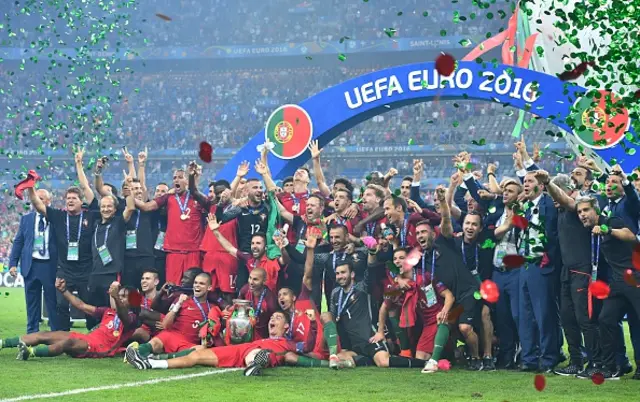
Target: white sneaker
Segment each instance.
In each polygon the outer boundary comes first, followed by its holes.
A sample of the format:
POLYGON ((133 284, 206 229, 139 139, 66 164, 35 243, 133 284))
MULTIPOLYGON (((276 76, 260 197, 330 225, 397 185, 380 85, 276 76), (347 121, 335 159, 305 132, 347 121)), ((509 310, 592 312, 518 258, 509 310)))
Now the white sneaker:
POLYGON ((334 369, 339 369, 340 367, 340 360, 337 355, 330 355, 329 362, 329 368, 334 369))
POLYGON ((421 372, 426 374, 427 373, 434 373, 438 371, 438 363, 435 359, 431 359, 426 362, 424 367, 421 372))

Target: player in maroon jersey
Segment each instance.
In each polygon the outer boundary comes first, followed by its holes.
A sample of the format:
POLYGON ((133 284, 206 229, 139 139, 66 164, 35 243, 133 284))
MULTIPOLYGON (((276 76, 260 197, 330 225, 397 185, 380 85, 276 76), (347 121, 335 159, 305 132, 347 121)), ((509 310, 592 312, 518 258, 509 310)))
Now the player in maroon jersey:
POLYGON ((206 322, 212 307, 207 298, 211 285, 211 276, 206 273, 200 273, 195 278, 193 285, 193 296, 189 296, 185 293, 181 294, 177 300, 170 308, 162 323, 164 329, 147 343, 139 345, 135 342, 129 345, 127 349, 137 349, 140 354, 145 357, 151 354, 168 353, 174 353, 202 348, 202 341, 200 337, 200 331, 201 323, 206 322))
MULTIPOLYGON (((186 356, 165 360, 159 360, 149 359, 141 355, 134 349, 127 349, 127 361, 138 369, 163 369, 186 368, 200 365, 224 368, 233 367, 246 367, 245 376, 260 375, 260 370, 265 367, 273 367, 283 363, 285 354, 296 350, 296 344, 285 336, 289 328, 290 319, 287 313, 279 311, 272 314, 268 324, 268 337, 248 343, 236 345, 211 348, 198 350, 186 356)), ((312 350, 316 342, 313 335, 308 337, 308 341, 303 347, 303 353, 312 350)), ((311 332, 315 331, 315 320, 311 325, 311 332)))
POLYGON ((135 289, 130 288, 121 288, 118 282, 112 283, 109 289, 111 308, 88 305, 67 290, 65 279, 56 278, 56 288, 72 306, 86 314, 101 320, 100 325, 88 334, 62 331, 40 332, 30 334, 17 338, 11 338, 0 340, 0 348, 17 347, 19 350, 17 360, 26 360, 32 357, 55 357, 64 353, 74 358, 95 358, 112 357, 119 351, 120 347, 134 332, 137 322, 137 314, 129 309, 128 294, 135 289))
MULTIPOLYGON (((167 228, 163 248, 167 252, 166 259, 166 278, 167 282, 177 283, 188 268, 195 266, 200 266, 201 260, 200 244, 204 231, 202 224, 203 208, 192 196, 188 188, 188 182, 187 171, 178 168, 173 175, 174 194, 166 194, 151 201, 147 202, 136 201, 136 207, 143 211, 153 211, 166 206, 167 210, 167 228)), ((189 170, 198 170, 194 161, 189 164, 189 170)))
POLYGON ((162 327, 161 323, 164 317, 161 313, 152 310, 152 304, 157 295, 157 287, 159 283, 159 273, 154 269, 147 269, 142 274, 140 287, 141 291, 140 296, 140 320, 144 323, 135 332, 131 338, 136 341, 141 342, 148 342, 151 337, 157 334, 162 327))
MULTIPOLYGON (((266 281, 267 277, 266 272, 263 268, 255 268, 250 272, 248 283, 243 286, 239 293, 239 298, 250 301, 255 314, 256 321, 253 333, 253 340, 268 338, 269 330, 268 324, 271 316, 277 309, 277 300, 275 295, 266 285, 266 281)), ((232 313, 231 309, 226 309, 224 317, 226 318, 232 313)))

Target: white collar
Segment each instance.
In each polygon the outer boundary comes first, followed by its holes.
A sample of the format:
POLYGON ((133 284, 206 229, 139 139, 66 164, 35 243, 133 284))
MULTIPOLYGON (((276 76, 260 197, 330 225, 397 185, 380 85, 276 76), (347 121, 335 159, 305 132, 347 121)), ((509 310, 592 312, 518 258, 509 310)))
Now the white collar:
POLYGON ((533 207, 537 207, 543 195, 542 192, 538 197, 531 201, 533 205, 533 207))

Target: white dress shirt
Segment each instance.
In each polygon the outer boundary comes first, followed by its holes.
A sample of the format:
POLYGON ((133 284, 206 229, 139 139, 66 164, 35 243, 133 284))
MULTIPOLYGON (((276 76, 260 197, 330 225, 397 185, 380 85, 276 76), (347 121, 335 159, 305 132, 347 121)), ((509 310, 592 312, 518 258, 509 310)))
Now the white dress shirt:
POLYGON ((49 222, 45 217, 45 227, 44 232, 39 232, 39 225, 40 219, 44 216, 36 212, 35 216, 34 235, 34 245, 32 253, 32 258, 42 260, 47 260, 50 258, 49 251, 49 233, 50 227, 49 222), (45 251, 44 255, 40 255, 40 248, 35 246, 37 237, 43 237, 45 251))

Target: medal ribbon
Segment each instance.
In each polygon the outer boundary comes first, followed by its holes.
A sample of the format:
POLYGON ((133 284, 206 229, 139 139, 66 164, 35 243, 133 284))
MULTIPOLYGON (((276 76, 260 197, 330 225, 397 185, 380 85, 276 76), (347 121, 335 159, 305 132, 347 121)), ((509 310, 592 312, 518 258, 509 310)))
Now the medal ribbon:
MULTIPOLYGON (((423 252, 422 263, 422 272, 423 286, 427 286, 426 285, 425 264, 427 251, 426 250, 423 252)), ((434 283, 433 282, 435 266, 435 261, 436 257, 435 254, 435 250, 432 250, 431 274, 431 278, 430 284, 434 283)), ((416 279, 416 273, 414 270, 414 282, 416 279)))
MULTIPOLYGON (((82 229, 83 211, 82 211, 80 215, 80 217, 78 225, 78 233, 77 237, 76 242, 79 242, 80 237, 82 229)), ((70 241, 69 218, 69 214, 67 211, 66 220, 66 233, 67 243, 71 242, 70 241)))
MULTIPOLYGON (((292 191, 291 195, 292 201, 293 199, 294 206, 299 206, 302 199, 306 199, 308 198, 310 194, 309 190, 307 190, 307 193, 300 197, 300 200, 292 191)), ((298 212, 300 212, 299 210, 298 208, 298 212)))
MULTIPOLYGON (((336 273, 337 265, 336 267, 337 261, 337 252, 334 252, 333 255, 333 269, 334 273, 336 273)), ((341 257, 340 257, 343 262, 345 259, 345 252, 341 253, 341 257)))
POLYGON ((202 315, 203 319, 203 322, 206 321, 208 316, 208 312, 210 311, 210 305, 207 299, 206 303, 207 307, 207 311, 206 315, 205 312, 202 306, 195 296, 193 299, 196 305, 200 311, 202 315))
POLYGON ((373 237, 374 235, 377 223, 375 222, 371 223, 366 224, 366 230, 368 235, 373 237))
POLYGON ((182 216, 186 211, 188 206, 188 202, 190 197, 190 192, 188 189, 186 192, 185 200, 184 204, 181 202, 180 197, 178 194, 174 194, 175 198, 177 202, 182 216))
POLYGON ((352 286, 348 293, 347 292, 346 299, 343 304, 344 289, 341 289, 341 291, 339 294, 337 315, 339 319, 341 317, 344 310, 349 301, 349 299, 353 293, 355 287, 352 283, 352 286))
POLYGON ((261 312, 262 304, 266 294, 267 288, 265 287, 262 292, 259 299, 257 306, 253 306, 253 301, 254 297, 252 293, 252 308, 254 308, 254 309, 256 320, 258 320, 261 312))
POLYGON ((407 247, 407 241, 408 223, 408 219, 409 215, 405 214, 404 222, 403 223, 403 227, 400 233, 400 238, 401 236, 400 242, 400 246, 404 248, 405 247, 407 247))
MULTIPOLYGON (((478 273, 479 261, 478 250, 478 246, 476 243, 475 248, 475 267, 472 273, 478 282, 481 283, 481 281, 478 273)), ((464 240, 462 240, 461 248, 463 261, 466 267, 467 262, 465 250, 464 244, 465 246, 464 240)))
POLYGON ((290 340, 293 338, 293 332, 295 313, 296 313, 295 306, 295 302, 291 309, 290 325, 288 331, 287 329, 286 338, 290 340))
MULTIPOLYGON (((591 236, 591 257, 592 267, 590 283, 596 280, 597 276, 597 270, 599 261, 599 257, 600 243, 601 237, 592 233, 591 236)), ((593 307, 593 296, 589 286, 588 293, 588 315, 590 319, 592 317, 593 307)))
POLYGON ((113 332, 115 332, 119 331, 120 321, 121 321, 116 312, 116 313, 112 321, 113 325, 113 332))

